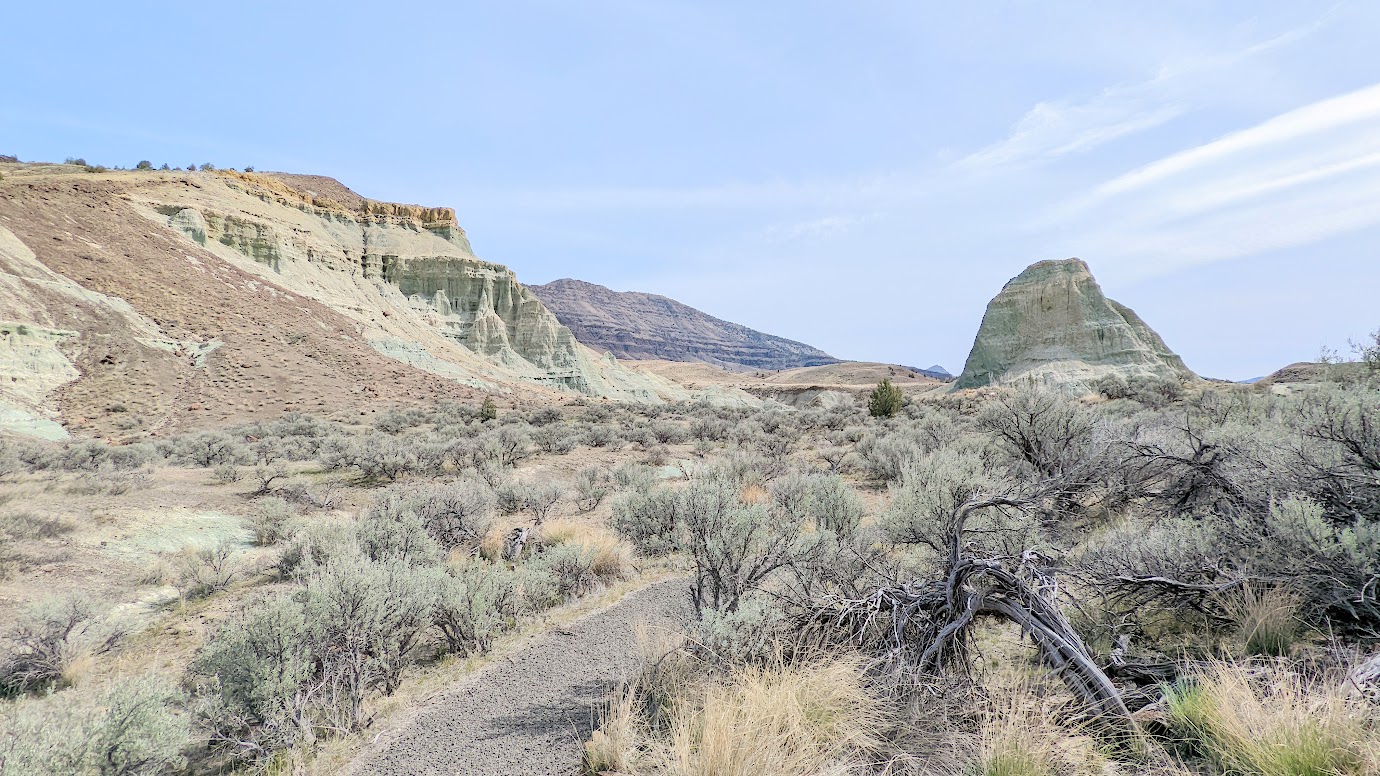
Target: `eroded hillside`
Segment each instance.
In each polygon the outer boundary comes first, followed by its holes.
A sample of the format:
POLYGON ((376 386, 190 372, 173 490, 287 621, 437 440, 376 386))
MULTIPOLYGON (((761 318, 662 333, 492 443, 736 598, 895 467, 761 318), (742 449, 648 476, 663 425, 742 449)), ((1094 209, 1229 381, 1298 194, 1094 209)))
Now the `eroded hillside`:
POLYGON ((691 394, 666 379, 638 372, 582 347, 507 268, 475 258, 452 210, 344 198, 353 192, 329 179, 216 172, 86 172, 72 165, 6 165, 0 187, 0 316, 0 424, 24 433, 55 438, 75 432, 127 436, 223 423, 296 409, 316 412, 353 411, 400 403, 473 398, 480 391, 508 394, 510 403, 547 390, 637 401, 691 398, 691 394))
POLYGON ((731 370, 752 369, 785 369, 833 364, 839 360, 812 346, 765 333, 715 317, 670 298, 654 294, 615 291, 600 285, 572 279, 561 279, 531 289, 582 342, 598 350, 612 353, 621 358, 709 363, 731 370))

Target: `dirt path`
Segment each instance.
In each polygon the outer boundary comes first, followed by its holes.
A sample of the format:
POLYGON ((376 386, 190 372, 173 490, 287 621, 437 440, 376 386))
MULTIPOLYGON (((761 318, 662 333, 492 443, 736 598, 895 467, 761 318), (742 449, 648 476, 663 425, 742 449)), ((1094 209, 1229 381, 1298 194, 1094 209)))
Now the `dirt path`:
POLYGON ((640 625, 675 628, 682 625, 689 611, 684 578, 656 583, 562 629, 538 637, 524 650, 485 667, 443 695, 428 701, 409 725, 365 750, 342 774, 416 776, 448 775, 505 776, 509 774, 567 776, 576 772, 581 759, 582 741, 589 736, 594 714, 611 686, 637 668, 640 657, 634 630, 640 625))

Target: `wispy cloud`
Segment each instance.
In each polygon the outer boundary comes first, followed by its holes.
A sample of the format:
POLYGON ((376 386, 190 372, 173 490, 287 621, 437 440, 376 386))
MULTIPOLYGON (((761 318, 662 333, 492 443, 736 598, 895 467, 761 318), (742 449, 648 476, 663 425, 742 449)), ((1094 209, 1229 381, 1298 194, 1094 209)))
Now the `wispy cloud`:
MULTIPOLYGON (((1098 187, 1097 194, 1103 197, 1132 191, 1221 162, 1243 157, 1253 152, 1282 149, 1292 155, 1300 144, 1328 138, 1332 131, 1360 125, 1367 134, 1372 132, 1380 115, 1380 83, 1348 94, 1314 103, 1278 116, 1251 128, 1228 135, 1220 139, 1173 155, 1116 178, 1098 187)), ((1315 154, 1328 152, 1325 146, 1311 149, 1315 154)))
POLYGON ((817 218, 772 224, 760 231, 759 236, 764 241, 775 243, 783 243, 801 240, 817 240, 844 234, 859 226, 882 219, 883 214, 879 212, 829 215, 817 218))
POLYGON ((1151 77, 1141 81, 1115 85, 1088 96, 1076 96, 1038 102, 1013 125, 1007 137, 966 156, 954 163, 957 169, 978 172, 1053 160, 1067 155, 1087 152, 1118 139, 1157 128, 1191 111, 1200 100, 1198 94, 1200 81, 1250 63, 1256 59, 1304 39, 1326 25, 1333 11, 1328 11, 1314 22, 1233 51, 1183 59, 1163 66, 1151 77))
POLYGON ((1086 196, 1061 206, 1042 226, 1057 226, 1072 232, 1071 248, 1114 261, 1131 277, 1160 274, 1191 265, 1253 255, 1283 248, 1304 245, 1380 223, 1380 111, 1380 84, 1302 106, 1216 140, 1175 153, 1104 182, 1086 196))
POLYGON ((1157 100, 1148 93, 1154 91, 1151 85, 1143 84, 1135 87, 1110 89, 1089 100, 1040 102, 1028 111, 1016 124, 1007 138, 960 159, 955 166, 960 169, 975 171, 1052 159, 1072 153, 1088 151, 1118 138, 1160 126, 1181 115, 1185 109, 1181 104, 1154 104, 1157 100))

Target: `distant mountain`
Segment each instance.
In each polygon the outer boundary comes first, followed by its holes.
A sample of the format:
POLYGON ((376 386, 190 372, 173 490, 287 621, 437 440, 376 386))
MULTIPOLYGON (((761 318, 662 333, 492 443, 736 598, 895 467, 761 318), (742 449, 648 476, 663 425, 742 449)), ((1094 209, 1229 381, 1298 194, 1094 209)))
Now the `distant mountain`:
POLYGON ((929 377, 940 380, 949 380, 954 379, 953 375, 940 365, 936 364, 926 368, 922 368, 907 366, 905 368, 929 377))
POLYGON ((714 317, 668 297, 640 292, 617 292, 603 286, 573 279, 562 279, 527 288, 584 344, 624 359, 704 362, 731 369, 786 369, 837 363, 839 359, 808 345, 768 334, 714 317))

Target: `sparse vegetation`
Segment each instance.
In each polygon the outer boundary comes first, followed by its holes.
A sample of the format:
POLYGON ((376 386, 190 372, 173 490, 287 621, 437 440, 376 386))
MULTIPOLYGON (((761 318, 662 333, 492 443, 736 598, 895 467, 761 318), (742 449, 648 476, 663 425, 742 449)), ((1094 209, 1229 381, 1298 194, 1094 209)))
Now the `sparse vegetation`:
MULTIPOLYGON (((0 443, 0 495, 49 489, 70 499, 142 499, 184 472, 229 515, 237 533, 157 552, 140 585, 173 585, 183 599, 152 615, 168 622, 206 612, 183 683, 193 697, 166 695, 169 733, 151 762, 270 768, 305 759, 328 738, 355 736, 383 703, 454 655, 475 661, 551 608, 636 579, 648 568, 685 572, 695 614, 682 645, 616 698, 587 747, 587 766, 640 774, 888 768, 894 773, 1188 773, 1173 762, 1208 772, 1363 774, 1374 768, 1375 729, 1329 688, 1380 628, 1373 581, 1380 573, 1380 410, 1370 388, 1352 383, 1283 397, 1250 390, 1129 390, 1118 398, 1075 400, 1029 387, 992 390, 976 398, 915 400, 879 417, 854 402, 823 408, 586 405, 488 415, 480 405, 395 409, 355 427, 301 415, 142 445, 0 443), (1114 746, 1089 720, 1121 719, 1159 700, 1167 729, 1137 729, 1135 753, 1114 746), (1033 665, 1066 660, 1053 676, 1033 665), (1105 673, 1114 694, 1091 689, 1105 673)), ((51 751, 59 743, 19 720, 83 714, 122 651, 108 608, 85 601, 66 620, 33 609, 6 638, 4 717, 16 751, 51 751)), ((23 496, 0 506, 0 548, 12 573, 23 574, 69 543, 77 525, 103 531, 104 518, 29 507, 23 496)))

